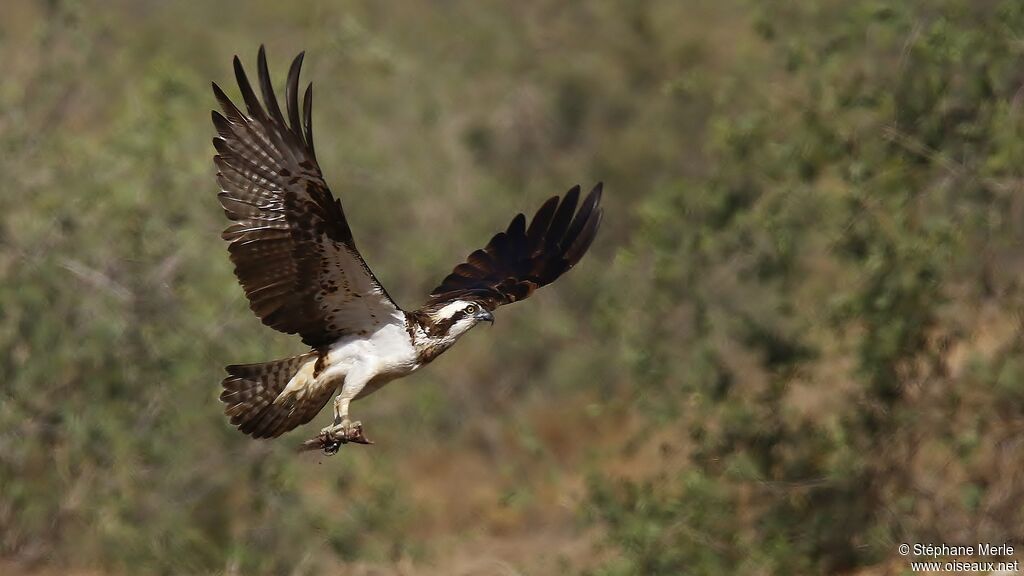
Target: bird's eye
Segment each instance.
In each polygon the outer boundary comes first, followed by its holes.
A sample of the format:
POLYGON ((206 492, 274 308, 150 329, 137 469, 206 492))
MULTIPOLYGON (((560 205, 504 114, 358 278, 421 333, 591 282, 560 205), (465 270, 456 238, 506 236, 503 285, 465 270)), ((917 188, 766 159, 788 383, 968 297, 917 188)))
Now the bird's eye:
POLYGON ((465 308, 465 312, 468 314, 472 314, 476 312, 477 310, 477 306, 471 304, 465 308))

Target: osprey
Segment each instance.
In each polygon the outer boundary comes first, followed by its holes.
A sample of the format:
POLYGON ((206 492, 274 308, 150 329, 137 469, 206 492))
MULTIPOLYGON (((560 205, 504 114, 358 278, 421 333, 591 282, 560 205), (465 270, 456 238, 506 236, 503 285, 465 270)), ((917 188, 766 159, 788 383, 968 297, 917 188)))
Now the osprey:
POLYGON ((333 453, 347 442, 368 443, 361 424, 350 419, 349 404, 431 362, 480 322, 493 323, 492 310, 526 298, 537 288, 552 282, 575 265, 591 245, 602 218, 600 183, 579 204, 580 186, 545 201, 528 224, 523 214, 515 216, 505 231, 495 234, 485 248, 474 251, 433 289, 423 307, 407 312, 396 304, 360 256, 342 206, 326 185, 314 148, 311 117, 312 84, 307 86, 299 107, 299 78, 303 52, 292 61, 286 85, 285 110, 280 109, 272 85, 263 46, 258 53, 258 77, 263 103, 258 99, 236 55, 233 69, 247 110, 243 113, 214 82, 213 91, 224 113, 213 111, 219 201, 231 223, 223 232, 237 277, 255 314, 267 325, 287 334, 298 334, 311 349, 304 354, 270 362, 228 366, 220 398, 233 425, 254 438, 273 438, 311 420, 335 394, 333 422, 303 446, 333 453))

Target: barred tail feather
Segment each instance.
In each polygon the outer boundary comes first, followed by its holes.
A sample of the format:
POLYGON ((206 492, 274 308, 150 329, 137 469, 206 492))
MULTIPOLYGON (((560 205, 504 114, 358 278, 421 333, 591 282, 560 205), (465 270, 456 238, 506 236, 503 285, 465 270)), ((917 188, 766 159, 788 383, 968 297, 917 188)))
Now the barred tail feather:
POLYGON ((230 422, 241 431, 256 438, 274 438, 311 420, 324 406, 331 397, 331 389, 308 395, 289 403, 274 402, 296 374, 308 364, 316 361, 317 352, 311 352, 284 359, 263 363, 227 366, 229 376, 222 381, 223 390, 219 399, 225 403, 225 414, 230 418, 230 422))

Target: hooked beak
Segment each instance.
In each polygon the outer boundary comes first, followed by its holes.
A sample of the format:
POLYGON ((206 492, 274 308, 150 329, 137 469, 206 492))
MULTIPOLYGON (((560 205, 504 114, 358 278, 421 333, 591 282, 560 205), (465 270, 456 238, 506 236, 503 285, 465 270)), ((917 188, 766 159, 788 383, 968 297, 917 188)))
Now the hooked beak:
POLYGON ((488 322, 493 325, 494 321, 494 317, 490 311, 482 309, 473 316, 478 321, 484 321, 488 322))

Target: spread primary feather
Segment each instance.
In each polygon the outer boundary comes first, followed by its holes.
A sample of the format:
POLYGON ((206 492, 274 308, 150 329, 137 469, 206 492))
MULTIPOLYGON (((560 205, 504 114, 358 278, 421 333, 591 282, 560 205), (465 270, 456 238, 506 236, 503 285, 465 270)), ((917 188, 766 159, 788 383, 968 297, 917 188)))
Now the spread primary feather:
POLYGON ((236 275, 254 312, 264 324, 285 333, 298 334, 311 349, 305 354, 266 363, 228 366, 221 396, 227 416, 242 432, 257 437, 275 437, 312 419, 338 391, 335 403, 336 420, 347 420, 349 403, 429 363, 480 321, 492 321, 491 312, 499 306, 522 300, 574 267, 592 243, 602 218, 600 183, 580 202, 578 185, 563 197, 548 198, 528 224, 520 213, 482 249, 475 250, 432 291, 423 307, 407 312, 394 302, 360 255, 341 204, 326 185, 313 145, 311 84, 305 89, 300 107, 299 82, 303 53, 296 57, 288 71, 284 112, 276 99, 263 47, 258 53, 258 98, 237 56, 234 60, 235 76, 245 108, 244 112, 214 83, 213 92, 223 112, 213 111, 219 201, 230 223, 223 232, 236 275))

